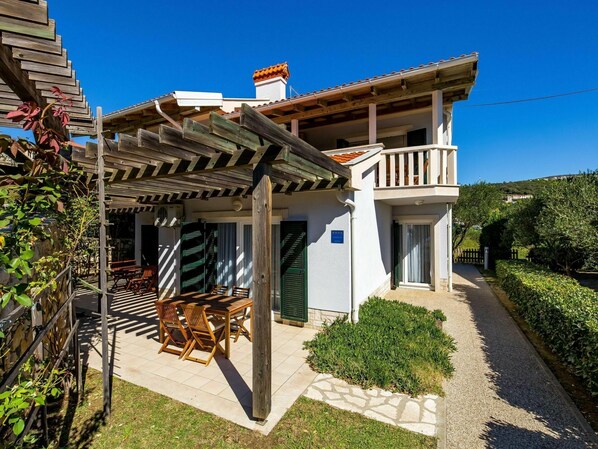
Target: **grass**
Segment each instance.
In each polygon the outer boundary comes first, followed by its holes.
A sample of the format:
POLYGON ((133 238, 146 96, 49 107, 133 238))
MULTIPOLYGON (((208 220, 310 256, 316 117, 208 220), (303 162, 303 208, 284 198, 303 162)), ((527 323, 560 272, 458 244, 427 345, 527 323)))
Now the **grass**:
POLYGON ((452 375, 453 368, 449 357, 456 348, 453 339, 436 326, 436 318, 443 315, 404 303, 376 298, 371 298, 360 307, 360 320, 356 325, 340 319, 327 326, 305 345, 310 352, 307 360, 313 368, 319 372, 331 374, 336 377, 366 388, 376 386, 387 390, 409 394, 414 396, 427 393, 443 394, 442 380, 452 375))
POLYGON ((282 448, 297 449, 320 448, 436 448, 436 439, 414 433, 366 418, 357 414, 335 409, 323 403, 301 397, 267 437, 217 417, 130 383, 114 378, 112 412, 110 417, 105 423, 102 414, 102 388, 100 372, 89 370, 86 376, 86 395, 80 407, 72 407, 62 423, 62 444, 54 447, 70 448, 113 449, 125 448, 138 449, 166 448, 170 449, 217 448, 256 448, 265 449, 282 448))

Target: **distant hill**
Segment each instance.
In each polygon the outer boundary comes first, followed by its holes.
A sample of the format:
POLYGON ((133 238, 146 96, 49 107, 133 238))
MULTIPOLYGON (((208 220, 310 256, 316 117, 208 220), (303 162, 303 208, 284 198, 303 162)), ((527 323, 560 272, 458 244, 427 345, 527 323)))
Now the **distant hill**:
POLYGON ((578 175, 556 175, 546 177, 527 180, 503 182, 501 183, 492 184, 496 186, 505 194, 534 195, 544 186, 546 182, 570 177, 578 175))

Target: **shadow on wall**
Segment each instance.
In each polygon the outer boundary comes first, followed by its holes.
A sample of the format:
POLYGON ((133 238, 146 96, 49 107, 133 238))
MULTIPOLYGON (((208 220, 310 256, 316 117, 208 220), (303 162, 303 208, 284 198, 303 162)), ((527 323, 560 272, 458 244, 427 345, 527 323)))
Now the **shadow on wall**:
POLYGON ((476 326, 483 343, 483 348, 490 370, 487 376, 498 396, 512 406, 526 411, 538 421, 560 437, 554 438, 543 432, 525 429, 500 421, 487 422, 487 428, 483 437, 492 448, 584 448, 588 446, 584 428, 578 423, 571 424, 570 414, 562 414, 561 407, 563 400, 559 395, 555 395, 552 385, 535 384, 530 386, 530 379, 534 379, 534 373, 538 373, 538 378, 545 378, 544 369, 535 357, 529 357, 529 344, 519 330, 509 331, 515 325, 508 313, 501 313, 502 305, 493 297, 480 295, 480 288, 474 284, 484 282, 476 268, 456 264, 455 271, 472 284, 455 283, 454 289, 460 301, 468 303, 476 326))

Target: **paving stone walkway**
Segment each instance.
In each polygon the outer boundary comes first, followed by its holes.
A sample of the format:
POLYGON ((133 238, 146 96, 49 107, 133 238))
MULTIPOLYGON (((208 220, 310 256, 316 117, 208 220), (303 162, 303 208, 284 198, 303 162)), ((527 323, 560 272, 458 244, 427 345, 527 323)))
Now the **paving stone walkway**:
POLYGON ((435 395, 425 395, 417 398, 378 389, 365 390, 359 387, 351 385, 344 381, 335 378, 329 374, 319 374, 308 388, 304 395, 309 398, 322 401, 334 407, 362 414, 370 418, 429 436, 438 436, 439 425, 443 422, 440 416, 442 398, 435 395))

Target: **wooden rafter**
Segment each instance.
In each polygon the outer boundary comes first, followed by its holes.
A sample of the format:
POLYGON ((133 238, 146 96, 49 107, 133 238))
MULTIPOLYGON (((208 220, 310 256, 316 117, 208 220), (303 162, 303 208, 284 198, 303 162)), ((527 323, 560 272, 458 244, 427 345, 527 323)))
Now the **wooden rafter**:
MULTIPOLYGON (((268 118, 243 105, 240 125, 228 120, 215 113, 211 114, 209 127, 186 119, 182 131, 162 125, 157 133, 139 129, 136 136, 120 135, 118 140, 103 138, 104 147, 103 156, 106 173, 106 190, 108 194, 145 204, 151 204, 195 198, 208 198, 252 193, 253 186, 253 168, 259 164, 271 165, 270 174, 274 193, 286 193, 308 190, 331 189, 349 186, 350 170, 334 161, 302 140, 274 124, 268 118)), ((91 174, 96 173, 97 145, 89 142, 84 149, 73 149, 73 159, 91 174)))
MULTIPOLYGON (((71 121, 68 126, 68 131, 77 134, 93 134, 94 125, 91 111, 69 61, 60 36, 56 34, 56 27, 54 21, 49 19, 46 1, 4 0, 0 4, 0 87, 0 91, 12 93, 21 101, 34 101, 43 107, 55 99, 51 91, 52 86, 57 86, 73 99, 73 103, 65 108, 71 117, 71 121)), ((2 96, 0 100, 0 119, 3 126, 19 126, 4 118, 4 114, 15 109, 14 98, 2 96)), ((50 117, 51 125, 54 129, 67 133, 56 118, 50 117)))

